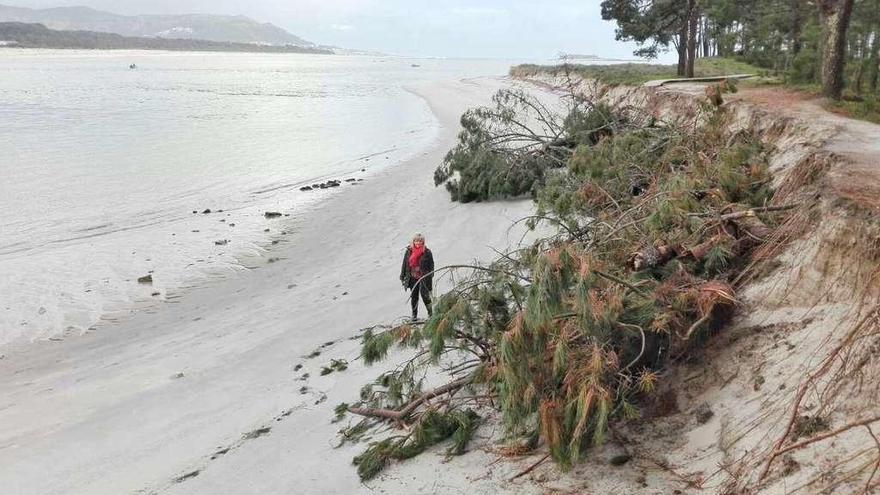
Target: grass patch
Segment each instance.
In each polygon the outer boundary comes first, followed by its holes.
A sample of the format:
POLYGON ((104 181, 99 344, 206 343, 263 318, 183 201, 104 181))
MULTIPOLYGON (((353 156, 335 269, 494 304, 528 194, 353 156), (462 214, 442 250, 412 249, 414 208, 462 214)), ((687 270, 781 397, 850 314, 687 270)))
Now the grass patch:
MULTIPOLYGON (((823 107, 827 110, 841 116, 853 119, 871 122, 876 124, 880 124, 880 94, 857 94, 851 90, 845 90, 841 101, 825 100, 823 107)), ((811 98, 822 98, 822 89, 820 85, 816 84, 783 84, 780 86, 787 89, 801 92, 811 98)))
MULTIPOLYGON (((541 65, 525 64, 510 68, 510 75, 514 77, 526 77, 542 74, 555 76, 564 74, 567 70, 575 75, 595 79, 607 84, 637 86, 653 80, 670 79, 678 79, 675 65, 635 63, 623 63, 619 64, 597 65, 570 64, 566 66, 562 65, 541 65)), ((807 93, 811 96, 817 97, 821 96, 821 87, 816 84, 787 84, 781 78, 773 77, 772 71, 754 66, 733 58, 712 57, 697 59, 695 67, 695 78, 748 73, 758 74, 761 78, 740 82, 742 87, 778 86, 807 93)), ((854 119, 880 124, 880 95, 857 95, 848 91, 840 102, 830 101, 825 104, 826 109, 839 115, 854 119)))
POLYGON ((830 111, 850 118, 867 121, 880 125, 880 98, 876 95, 870 95, 864 96, 859 99, 845 99, 837 102, 831 101, 826 104, 826 108, 830 111))
MULTIPOLYGON (((653 80, 678 78, 675 65, 632 63, 622 63, 624 64, 594 65, 570 64, 567 68, 578 75, 597 79, 606 84, 621 85, 640 85, 653 80)), ((763 75, 768 75, 768 71, 735 59, 715 57, 698 59, 695 63, 695 77, 710 77, 733 74, 753 73, 763 75)), ((541 73, 556 75, 561 74, 566 70, 565 66, 546 66, 525 64, 513 67, 510 72, 513 77, 524 77, 541 73)))

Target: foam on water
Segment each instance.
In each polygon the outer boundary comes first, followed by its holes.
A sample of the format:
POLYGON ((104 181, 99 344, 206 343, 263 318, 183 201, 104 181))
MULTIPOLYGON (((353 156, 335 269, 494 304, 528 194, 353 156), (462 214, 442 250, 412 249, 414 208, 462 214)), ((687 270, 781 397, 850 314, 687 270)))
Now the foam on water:
POLYGON ((84 331, 111 312, 162 300, 174 290, 244 269, 240 259, 263 254, 263 247, 283 236, 288 217, 266 219, 266 210, 302 216, 335 191, 299 192, 299 186, 325 178, 369 178, 369 173, 417 154, 436 137, 437 125, 426 104, 403 88, 419 82, 504 73, 510 62, 420 60, 416 70, 407 59, 281 54, 232 54, 26 50, 0 50, 0 283, 0 343, 84 331), (153 284, 138 284, 137 278, 151 273, 153 284))

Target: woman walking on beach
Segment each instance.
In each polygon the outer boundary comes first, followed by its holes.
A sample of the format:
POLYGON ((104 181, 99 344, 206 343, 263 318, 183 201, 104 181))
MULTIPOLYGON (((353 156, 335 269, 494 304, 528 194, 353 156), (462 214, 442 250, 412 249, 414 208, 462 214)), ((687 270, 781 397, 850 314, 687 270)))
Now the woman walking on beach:
POLYGON ((418 300, 420 295, 427 309, 428 316, 432 316, 431 297, 434 262, 432 252, 425 245, 425 237, 418 232, 413 238, 411 243, 406 249, 403 259, 400 278, 404 288, 411 290, 411 297, 412 319, 416 321, 418 310, 418 300))

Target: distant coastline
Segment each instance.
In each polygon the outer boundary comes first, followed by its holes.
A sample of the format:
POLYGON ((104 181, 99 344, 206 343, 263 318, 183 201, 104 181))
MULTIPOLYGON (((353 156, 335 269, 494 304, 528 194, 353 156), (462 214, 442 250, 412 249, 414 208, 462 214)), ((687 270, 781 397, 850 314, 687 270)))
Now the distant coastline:
POLYGON ((644 61, 641 59, 630 59, 608 58, 590 54, 586 55, 582 54, 567 54, 563 53, 559 55, 559 60, 563 62, 571 62, 575 63, 590 62, 622 62, 637 63, 644 61))
POLYGON ((248 52, 277 53, 333 54, 332 49, 305 47, 290 45, 272 45, 187 39, 131 37, 116 34, 90 31, 65 31, 49 29, 46 25, 14 22, 0 22, 0 48, 91 49, 118 50, 124 49, 183 51, 248 52))

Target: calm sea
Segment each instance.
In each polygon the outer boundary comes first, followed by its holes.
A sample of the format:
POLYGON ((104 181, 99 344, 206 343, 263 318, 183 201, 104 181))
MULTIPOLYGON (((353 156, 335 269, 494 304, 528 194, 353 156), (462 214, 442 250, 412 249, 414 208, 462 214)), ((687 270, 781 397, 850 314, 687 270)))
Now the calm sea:
POLYGON ((426 103, 404 87, 434 80, 505 74, 511 61, 416 60, 385 57, 258 54, 69 51, 0 49, 0 306, 0 344, 14 340, 48 338, 66 332, 83 332, 107 315, 173 296, 179 289, 243 269, 243 260, 258 256, 284 228, 265 229, 264 211, 306 214, 334 192, 301 193, 299 186, 328 178, 360 178, 419 153, 436 138, 438 126, 426 103), (137 278, 152 273, 153 284, 137 284, 137 278))

